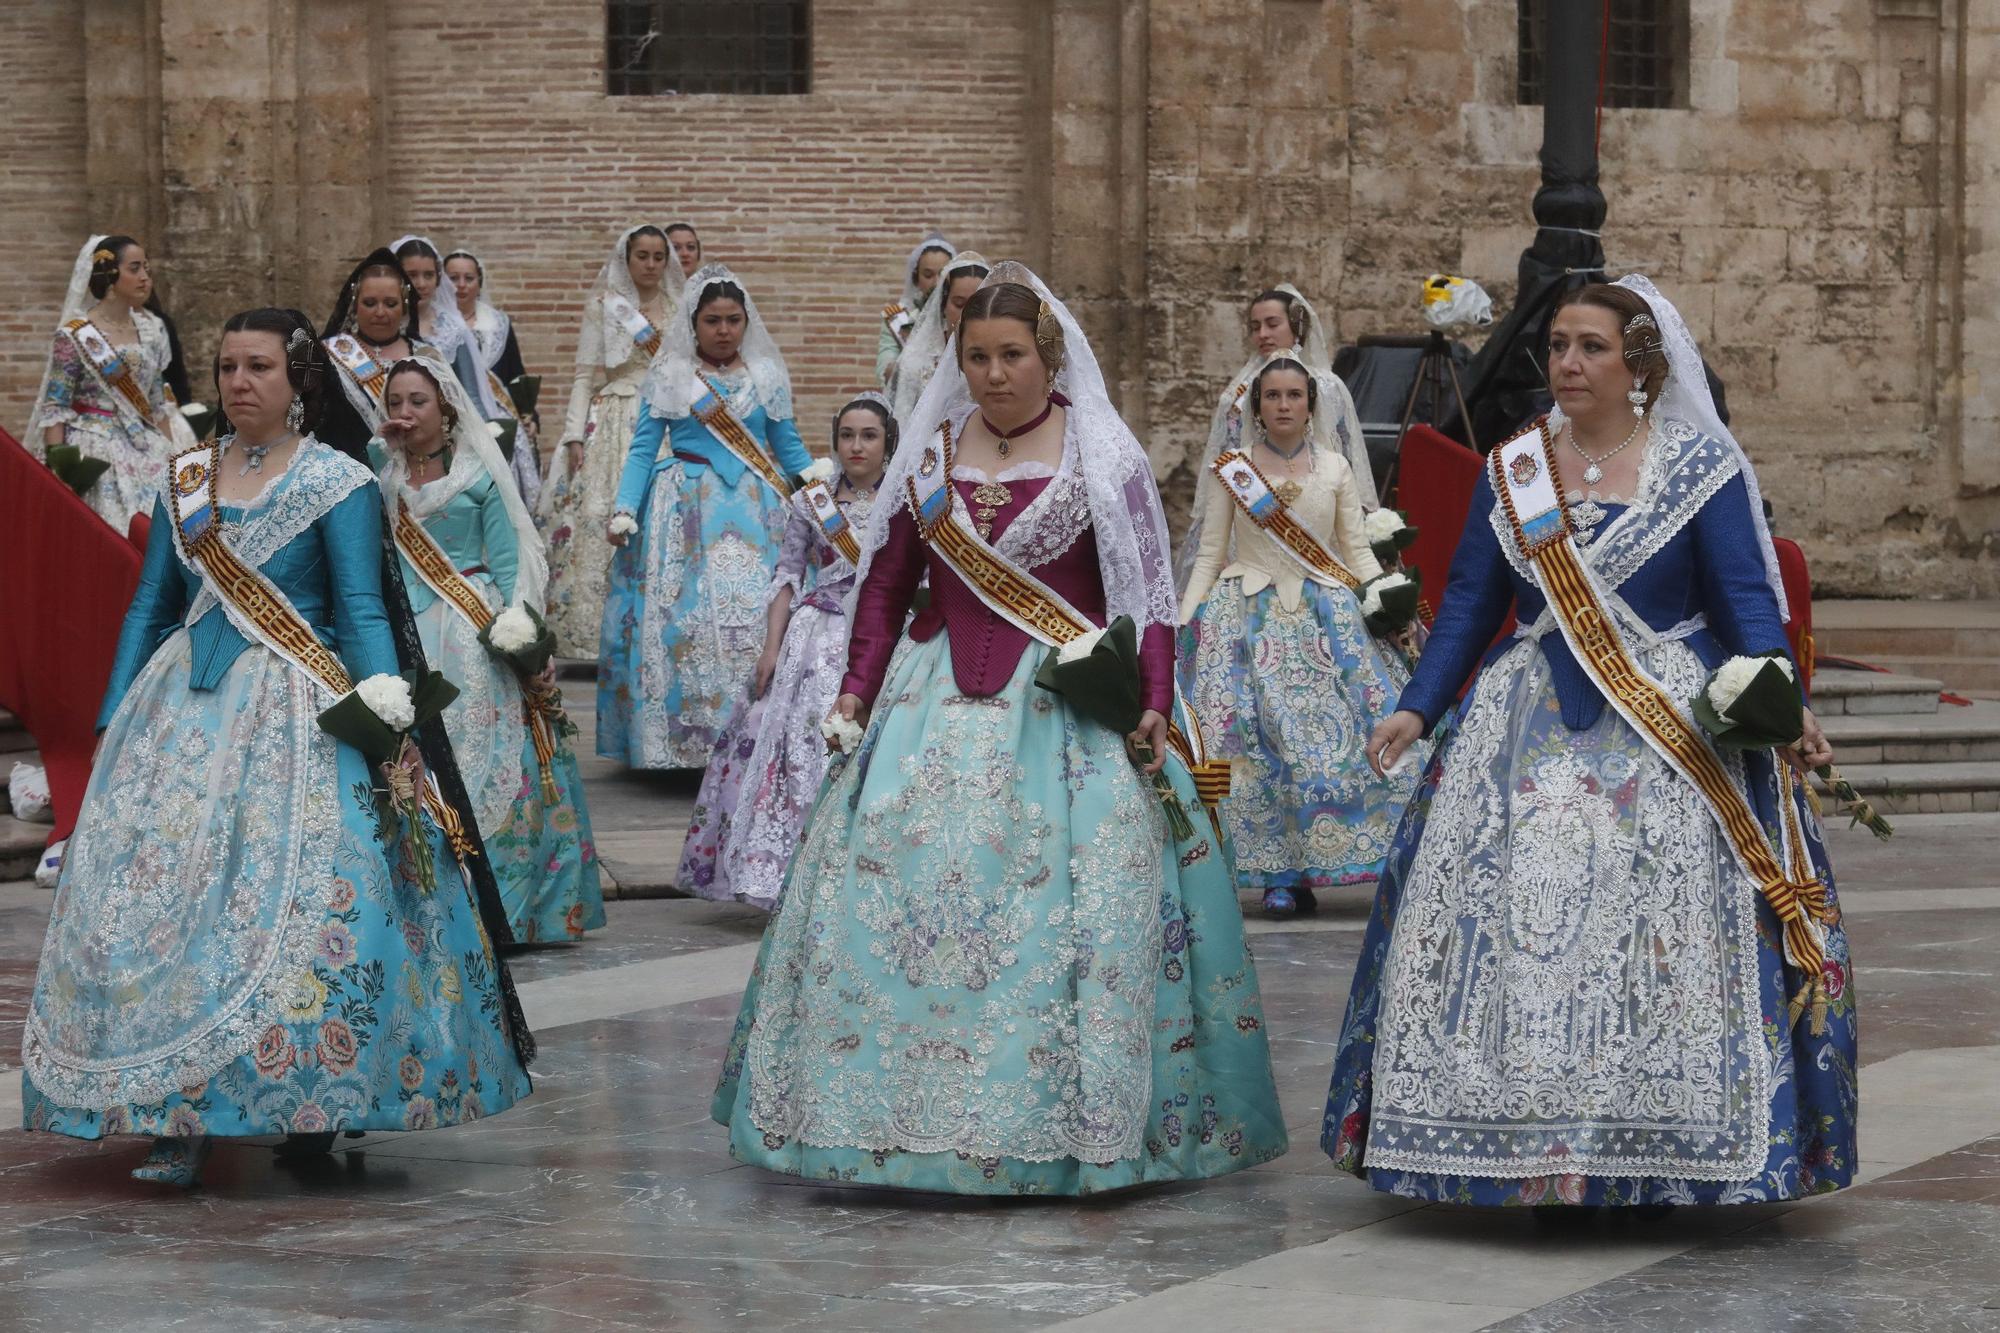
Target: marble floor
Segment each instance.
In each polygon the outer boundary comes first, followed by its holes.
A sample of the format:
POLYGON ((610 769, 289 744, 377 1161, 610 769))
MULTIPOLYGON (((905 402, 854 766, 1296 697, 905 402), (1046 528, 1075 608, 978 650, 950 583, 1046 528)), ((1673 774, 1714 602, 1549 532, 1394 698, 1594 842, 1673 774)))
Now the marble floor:
MULTIPOLYGON (((1382 1197, 1334 1170, 1314 1145, 1334 1034, 1367 905, 1360 889, 1333 896, 1318 920, 1255 925, 1274 1052, 1295 1146, 1287 1157, 1226 1179, 1084 1202, 966 1200, 805 1183, 733 1164, 706 1113, 714 1072, 763 919, 747 909, 675 899, 620 898, 601 936, 519 955, 514 964, 542 1048, 533 1099, 493 1120, 424 1135, 370 1135, 327 1159, 285 1167, 257 1142, 219 1147, 199 1192, 168 1195, 130 1181, 138 1140, 99 1145, 0 1131, 0 1330, 313 1329, 1202 1330, 1741 1329, 2000 1330, 2000 818, 1989 816, 1911 817, 1893 845, 1840 829, 1833 836, 1863 997, 1863 1185, 1800 1205, 1685 1211, 1656 1223, 1610 1218, 1575 1231, 1545 1232, 1519 1212, 1462 1210, 1382 1197)), ((622 889, 641 892, 671 879, 692 784, 590 766, 592 801, 622 889)), ((0 1069, 16 1065, 21 1014, 50 900, 28 885, 0 885, 0 1069)), ((0 1074, 0 1124, 18 1124, 19 1083, 0 1074)))

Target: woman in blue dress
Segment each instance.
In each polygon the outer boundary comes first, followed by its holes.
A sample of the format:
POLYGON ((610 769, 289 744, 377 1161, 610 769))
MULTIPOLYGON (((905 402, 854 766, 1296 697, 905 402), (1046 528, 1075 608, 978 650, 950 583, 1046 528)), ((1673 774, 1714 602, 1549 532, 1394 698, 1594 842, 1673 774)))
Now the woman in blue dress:
MULTIPOLYGON (((304 434, 329 371, 303 315, 267 308, 231 318, 218 356, 218 388, 233 431, 170 461, 168 501, 153 512, 152 534, 104 704, 101 748, 63 870, 24 1029, 24 1125, 86 1139, 141 1133, 156 1141, 137 1178, 191 1186, 212 1138, 287 1133, 293 1146, 324 1151, 335 1131, 420 1130, 498 1113, 526 1094, 532 1046, 488 926, 494 905, 470 893, 450 844, 421 816, 436 888, 417 884, 411 845, 399 835, 385 852, 369 763, 316 724, 350 679, 364 701, 379 700, 399 666, 398 600, 385 602, 381 496, 368 467, 304 434)), ((393 687, 377 714, 396 724, 393 687)))
POLYGON ((1084 1194, 1226 1174, 1281 1155, 1287 1144, 1270 1065, 1256 970, 1248 953, 1226 844, 1202 812, 1183 761, 1169 760, 1174 602, 1165 524, 1146 454, 1111 405, 1093 354, 1069 312, 1021 264, 1002 263, 975 297, 888 470, 863 550, 846 676, 827 728, 859 743, 831 765, 746 991, 713 1106, 738 1160, 799 1176, 968 1194, 1084 1194), (1138 630, 1138 726, 1122 735, 1035 683, 1059 621, 1066 646, 1123 616, 1138 630), (1150 773, 1162 772, 1194 820, 1187 836, 1175 838, 1150 773), (928 573, 933 600, 904 633, 917 582, 928 573), (1142 766, 1129 745, 1138 739, 1157 757, 1142 766))
POLYGON ((766 601, 789 508, 789 480, 812 462, 794 424, 789 372, 746 290, 725 266, 708 264, 689 277, 663 349, 651 369, 607 533, 616 547, 601 629, 597 725, 597 753, 636 768, 699 768, 706 764, 733 705, 746 690, 764 641, 766 601))
POLYGON ((1503 445, 1476 494, 1434 631, 1408 690, 1368 743, 1379 770, 1447 718, 1466 678, 1474 681, 1405 818, 1381 880, 1342 1030, 1321 1143, 1338 1164, 1390 1193, 1469 1204, 1666 1206, 1782 1200, 1850 1184, 1855 1170, 1855 1002, 1823 844, 1790 767, 1830 762, 1831 752, 1811 715, 1796 751, 1723 756, 1715 785, 1697 786, 1673 737, 1706 747, 1688 706, 1726 656, 1786 652, 1782 590, 1752 469, 1713 407, 1698 350, 1676 311, 1644 277, 1574 293, 1555 314, 1547 370, 1557 401, 1543 434, 1503 445), (1789 874, 1824 884, 1829 908, 1800 952, 1745 866, 1802 852, 1789 874), (1567 502, 1533 536, 1512 492, 1533 483, 1567 502), (1636 670, 1619 676, 1599 668, 1605 643, 1623 646, 1636 670), (1570 633, 1608 620, 1616 634, 1589 633, 1590 668, 1572 651, 1570 633), (1488 650, 1511 604, 1521 628, 1488 650), (1680 725, 1632 724, 1671 706, 1680 725), (1565 550, 1573 542, 1584 578, 1571 577, 1565 550), (1598 613, 1575 600, 1589 588, 1598 613))
POLYGON ((524 944, 577 938, 604 923, 600 871, 573 751, 569 745, 551 663, 538 677, 524 680, 480 639, 496 614, 508 608, 539 608, 548 573, 541 539, 523 502, 505 480, 506 463, 456 381, 427 357, 395 362, 385 383, 382 440, 372 451, 392 519, 401 504, 423 530, 395 529, 403 576, 427 660, 460 690, 444 716, 516 942, 524 944))

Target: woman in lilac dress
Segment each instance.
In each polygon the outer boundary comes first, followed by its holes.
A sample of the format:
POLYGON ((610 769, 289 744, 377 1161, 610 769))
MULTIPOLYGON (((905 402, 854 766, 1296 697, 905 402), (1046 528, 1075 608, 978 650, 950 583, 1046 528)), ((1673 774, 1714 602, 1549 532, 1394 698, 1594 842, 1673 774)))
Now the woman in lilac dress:
MULTIPOLYGON (((894 453, 897 428, 884 395, 870 390, 843 406, 832 427, 838 479, 808 474, 807 486, 792 497, 767 613, 767 637, 747 696, 725 728, 704 776, 681 861, 677 884, 702 898, 739 900, 771 911, 777 905, 788 864, 827 766, 819 725, 836 698, 846 663, 848 621, 843 604, 854 586, 855 564, 840 547, 864 533, 888 456, 894 453), (824 520, 815 502, 822 490, 834 505, 841 523, 824 520)), ((814 470, 834 471, 824 460, 814 470)))

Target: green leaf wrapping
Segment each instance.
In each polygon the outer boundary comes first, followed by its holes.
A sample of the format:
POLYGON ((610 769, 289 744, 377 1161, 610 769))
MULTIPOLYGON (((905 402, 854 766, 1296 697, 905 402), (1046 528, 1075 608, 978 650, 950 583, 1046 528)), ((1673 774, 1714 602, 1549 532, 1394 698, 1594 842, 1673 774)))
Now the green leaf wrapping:
POLYGON ((48 445, 45 450, 45 459, 52 472, 77 495, 82 496, 93 487, 110 465, 108 461, 84 456, 76 445, 48 445))
POLYGON ((1691 710, 1697 722, 1709 733, 1718 750, 1731 751, 1777 748, 1796 744, 1804 731, 1804 701, 1799 685, 1780 664, 1784 654, 1762 654, 1766 661, 1725 714, 1717 713, 1707 690, 1717 673, 1711 673, 1693 700, 1691 710))
POLYGON ((507 382, 507 389, 517 411, 523 416, 533 414, 537 409, 542 382, 542 377, 538 375, 522 374, 507 382))
POLYGON ((1130 616, 1121 616, 1111 622, 1087 656, 1068 662, 1059 662, 1060 650, 1051 648, 1034 681, 1039 686, 1063 697, 1073 710, 1123 736, 1136 728, 1144 710, 1141 702, 1136 628, 1130 616))

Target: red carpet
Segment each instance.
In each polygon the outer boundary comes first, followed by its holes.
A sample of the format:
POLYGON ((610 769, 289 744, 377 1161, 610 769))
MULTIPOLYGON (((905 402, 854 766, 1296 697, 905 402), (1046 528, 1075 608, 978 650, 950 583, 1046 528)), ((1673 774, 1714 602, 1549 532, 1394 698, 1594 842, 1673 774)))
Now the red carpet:
POLYGON ((134 541, 118 535, 10 435, 0 429, 0 706, 16 714, 34 737, 48 772, 56 823, 52 839, 66 837, 73 828, 90 771, 97 713, 101 705, 124 615, 137 584, 148 520, 134 520, 134 541))

